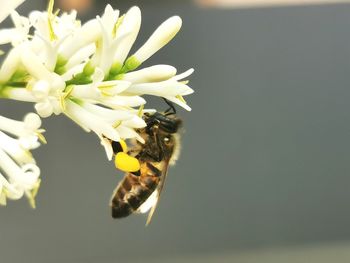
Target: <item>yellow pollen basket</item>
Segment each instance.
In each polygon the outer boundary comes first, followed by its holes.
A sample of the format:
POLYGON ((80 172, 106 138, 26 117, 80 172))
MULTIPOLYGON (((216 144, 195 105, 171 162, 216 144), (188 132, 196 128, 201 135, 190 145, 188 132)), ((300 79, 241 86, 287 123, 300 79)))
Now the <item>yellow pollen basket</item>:
POLYGON ((120 152, 116 154, 115 159, 115 164, 116 168, 122 171, 127 172, 135 172, 139 170, 140 170, 140 165, 139 161, 136 158, 129 155, 124 152, 120 152))

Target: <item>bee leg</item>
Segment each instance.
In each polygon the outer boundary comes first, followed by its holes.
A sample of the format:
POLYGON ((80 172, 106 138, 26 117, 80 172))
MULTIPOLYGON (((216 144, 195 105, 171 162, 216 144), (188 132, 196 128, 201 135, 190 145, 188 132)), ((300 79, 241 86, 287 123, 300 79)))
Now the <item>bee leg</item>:
POLYGON ((138 158, 145 158, 155 162, 159 162, 163 160, 163 151, 159 137, 157 135, 157 128, 153 127, 152 130, 152 134, 149 135, 155 138, 152 138, 152 142, 154 142, 154 148, 152 145, 152 149, 145 148, 135 157, 138 158))
POLYGON ((139 177, 141 174, 140 170, 139 170, 135 172, 132 172, 130 173, 136 176, 139 177))
POLYGON ((152 115, 147 121, 147 125, 146 129, 147 133, 151 133, 152 128, 153 128, 156 123, 160 123, 159 122, 156 118, 156 115, 152 115))
POLYGON ((131 156, 132 156, 136 157, 137 155, 140 151, 139 149, 131 149, 129 150, 128 150, 127 154, 131 156))
POLYGON ((162 97, 165 102, 169 107, 164 113, 166 114, 164 115, 169 115, 176 114, 176 110, 174 104, 168 100, 166 98, 162 97), (172 113, 171 111, 172 109, 172 113))
POLYGON ((145 153, 144 151, 144 154, 152 159, 152 161, 158 162, 162 161, 162 157, 161 153, 158 153, 158 155, 156 155, 150 152, 146 151, 145 153))
POLYGON ((163 157, 164 150, 162 146, 162 143, 158 135, 156 134, 158 133, 154 133, 155 139, 156 145, 157 143, 158 151, 158 161, 159 163, 162 159, 163 161, 163 159, 164 155, 163 157))
POLYGON ((158 156, 154 159, 158 162, 162 161, 164 156, 163 155, 164 150, 162 146, 162 143, 158 135, 157 129, 153 131, 154 141, 158 149, 158 156))

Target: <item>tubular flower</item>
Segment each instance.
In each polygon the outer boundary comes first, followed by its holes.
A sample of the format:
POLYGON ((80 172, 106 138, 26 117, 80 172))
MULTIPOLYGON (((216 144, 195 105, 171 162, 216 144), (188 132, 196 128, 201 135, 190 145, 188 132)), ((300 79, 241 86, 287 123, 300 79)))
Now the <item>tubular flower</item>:
POLYGON ((4 0, 0 0, 0 7, 1 5, 0 14, 0 23, 12 12, 13 12, 14 9, 21 4, 24 0, 10 0, 12 1, 4 0))
POLYGON ((36 114, 30 113, 25 116, 24 121, 17 121, 0 116, 0 205, 6 205, 6 200, 11 199, 15 200, 19 199, 24 195, 28 198, 32 207, 35 207, 35 197, 40 184, 40 170, 36 164, 30 150, 37 148, 40 144, 39 139, 45 142, 45 140, 42 134, 45 130, 40 129, 41 123, 40 117, 36 114))

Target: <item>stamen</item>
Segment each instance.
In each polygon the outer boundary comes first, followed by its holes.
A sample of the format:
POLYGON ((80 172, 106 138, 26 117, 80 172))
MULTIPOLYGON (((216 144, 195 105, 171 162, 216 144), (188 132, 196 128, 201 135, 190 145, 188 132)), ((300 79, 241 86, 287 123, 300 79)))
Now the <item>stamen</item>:
POLYGON ((116 86, 114 85, 103 83, 101 83, 98 87, 99 90, 101 90, 101 94, 105 96, 113 96, 114 94, 113 92, 109 92, 106 90, 111 89, 112 89, 116 86))
POLYGON ((186 104, 187 104, 187 103, 184 98, 180 95, 178 95, 174 96, 182 102, 186 104))
POLYGON ((42 133, 43 132, 45 132, 45 130, 41 129, 43 130, 39 130, 39 131, 35 133, 41 143, 42 142, 43 144, 47 144, 47 140, 46 139, 42 133))
POLYGON ((144 104, 142 104, 139 109, 138 112, 138 116, 141 118, 143 114, 144 104))
POLYGON ((7 193, 8 191, 7 190, 3 188, 1 192, 0 193, 0 205, 6 206, 7 204, 7 199, 6 195, 7 197, 7 193))
POLYGON ((117 128, 121 125, 122 121, 119 121, 115 122, 112 126, 113 128, 117 128))
POLYGON ((41 179, 38 179, 38 180, 35 184, 32 190, 27 193, 26 194, 30 205, 34 210, 36 207, 35 197, 36 197, 41 184, 41 179))
POLYGON ((123 16, 119 17, 117 21, 114 26, 112 34, 113 38, 115 38, 118 30, 120 26, 124 19, 125 15, 121 15, 123 16))
POLYGON ((48 18, 48 25, 49 29, 50 39, 52 41, 57 39, 57 37, 54 32, 53 25, 52 23, 55 17, 54 13, 53 15, 54 0, 50 0, 48 4, 48 10, 47 8, 48 18))
POLYGON ((70 96, 73 91, 74 87, 73 85, 70 85, 65 88, 65 92, 63 94, 63 98, 66 99, 70 96))
POLYGON ((65 99, 66 99, 64 95, 62 95, 61 97, 60 95, 59 101, 61 110, 64 112, 66 111, 66 106, 65 99))

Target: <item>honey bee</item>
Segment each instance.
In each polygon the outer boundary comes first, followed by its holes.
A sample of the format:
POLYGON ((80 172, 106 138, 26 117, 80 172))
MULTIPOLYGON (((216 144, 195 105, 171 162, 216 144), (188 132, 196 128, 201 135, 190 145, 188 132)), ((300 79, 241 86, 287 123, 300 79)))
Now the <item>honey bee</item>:
MULTIPOLYGON (((150 223, 164 185, 169 165, 173 165, 178 158, 180 146, 178 131, 182 123, 181 119, 176 116, 176 112, 173 106, 167 102, 172 107, 163 113, 157 112, 152 114, 144 113, 144 119, 147 127, 137 130, 138 134, 144 139, 144 143, 136 142, 130 149, 127 154, 137 159, 139 163, 139 170, 132 172, 127 172, 122 180, 117 186, 113 193, 110 203, 112 215, 113 218, 121 218, 126 217, 135 212, 144 213, 149 212, 146 225, 150 223), (169 111, 173 108, 173 112, 169 111)), ((114 143, 113 147, 114 151, 121 151, 119 143, 114 143)))

